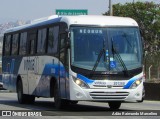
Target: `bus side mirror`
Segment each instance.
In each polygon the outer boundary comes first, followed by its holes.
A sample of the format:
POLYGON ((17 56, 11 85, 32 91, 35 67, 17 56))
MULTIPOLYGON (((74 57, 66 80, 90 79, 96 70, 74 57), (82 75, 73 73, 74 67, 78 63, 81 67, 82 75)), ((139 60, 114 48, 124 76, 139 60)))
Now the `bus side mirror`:
POLYGON ((65 46, 67 49, 70 48, 70 33, 68 29, 66 29, 65 32, 60 33, 62 36, 63 34, 63 36, 65 40, 65 46))
POLYGON ((70 39, 70 35, 71 37, 69 30, 66 30, 66 36, 67 34, 66 39, 66 45, 67 49, 70 48, 71 44, 70 39))

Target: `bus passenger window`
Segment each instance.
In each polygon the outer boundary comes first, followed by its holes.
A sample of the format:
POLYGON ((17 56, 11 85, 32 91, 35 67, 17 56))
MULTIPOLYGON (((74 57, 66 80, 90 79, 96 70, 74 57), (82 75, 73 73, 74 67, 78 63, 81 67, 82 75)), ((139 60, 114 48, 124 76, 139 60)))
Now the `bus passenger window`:
POLYGON ((26 46, 27 42, 27 32, 23 32, 25 33, 21 33, 20 38, 20 47, 19 54, 21 55, 25 55, 26 54, 27 44, 26 46))
POLYGON ((18 53, 18 44, 19 34, 14 34, 12 40, 12 55, 17 55, 18 53))
POLYGON ((30 54, 34 54, 34 47, 35 43, 34 45, 34 40, 31 40, 30 43, 30 54))
POLYGON ((38 40, 37 53, 45 53, 46 39, 46 37, 47 29, 40 29, 42 30, 38 30, 38 40))
POLYGON ((29 33, 28 37, 29 41, 28 39, 29 45, 29 54, 34 54, 35 52, 35 47, 36 43, 35 45, 37 33, 36 35, 37 32, 35 31, 30 33, 29 33))
POLYGON ((4 51, 4 55, 6 56, 10 55, 11 42, 10 44, 11 40, 11 35, 7 35, 5 38, 5 42, 4 46, 5 44, 4 51))
POLYGON ((48 47, 47 52, 50 53, 56 53, 57 51, 58 42, 59 30, 59 26, 54 26, 56 27, 49 28, 48 41, 48 47))

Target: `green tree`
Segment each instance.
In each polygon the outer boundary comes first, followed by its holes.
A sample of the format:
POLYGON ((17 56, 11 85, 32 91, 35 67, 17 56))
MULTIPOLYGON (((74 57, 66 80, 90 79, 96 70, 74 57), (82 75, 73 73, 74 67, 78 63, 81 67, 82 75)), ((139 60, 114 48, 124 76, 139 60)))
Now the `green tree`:
MULTIPOLYGON (((156 53, 156 52, 160 51, 160 4, 156 4, 153 2, 138 2, 134 3, 130 3, 120 4, 120 3, 113 5, 113 16, 131 17, 131 18, 135 19, 138 23, 141 30, 141 32, 145 42, 145 49, 150 52, 150 54, 156 53)), ((109 11, 103 14, 104 15, 109 15, 109 11)))

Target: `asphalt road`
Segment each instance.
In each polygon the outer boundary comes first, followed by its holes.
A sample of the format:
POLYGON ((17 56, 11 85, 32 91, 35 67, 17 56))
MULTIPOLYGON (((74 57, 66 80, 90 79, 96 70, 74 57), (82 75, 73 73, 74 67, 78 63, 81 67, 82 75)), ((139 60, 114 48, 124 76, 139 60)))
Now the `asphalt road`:
MULTIPOLYGON (((65 117, 71 119, 76 117, 78 119, 90 119, 91 117, 94 118, 102 118, 102 119, 109 115, 109 118, 113 118, 124 119, 130 117, 128 118, 133 118, 133 116, 129 115, 126 114, 130 113, 135 115, 138 119, 141 118, 151 118, 151 117, 156 119, 160 118, 160 117, 156 116, 153 115, 156 114, 157 111, 158 115, 160 114, 160 101, 145 101, 142 103, 124 103, 122 104, 120 109, 116 111, 117 110, 110 110, 108 104, 106 103, 88 102, 82 101, 80 102, 76 105, 71 105, 67 107, 62 110, 59 110, 55 109, 54 104, 54 99, 52 98, 36 98, 36 102, 35 103, 31 105, 27 104, 19 104, 17 100, 17 96, 16 93, 13 93, 0 91, 0 110, 19 111, 25 112, 26 111, 34 111, 38 112, 38 111, 42 112, 42 115, 50 116, 46 118, 52 118, 51 116, 53 116, 56 118, 60 117, 62 119, 65 117), (136 116, 137 111, 138 113, 142 112, 152 114, 152 116, 148 115, 138 116, 136 116), (124 115, 124 113, 128 116, 121 116, 123 112, 124 115)), ((40 117, 36 117, 39 119, 40 119, 40 117)), ((17 116, 16 119, 18 118, 17 116)))

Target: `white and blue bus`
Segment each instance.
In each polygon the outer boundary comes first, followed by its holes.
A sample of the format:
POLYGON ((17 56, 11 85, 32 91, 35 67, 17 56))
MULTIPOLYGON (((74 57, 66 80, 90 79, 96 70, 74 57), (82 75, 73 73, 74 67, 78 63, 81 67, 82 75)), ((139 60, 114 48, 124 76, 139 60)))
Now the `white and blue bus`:
POLYGON ((87 16, 65 16, 49 19, 10 29, 4 33, 2 65, 3 76, 3 86, 7 89, 17 93, 19 103, 32 103, 35 101, 35 97, 54 97, 55 104, 56 108, 63 108, 66 104, 77 103, 80 101, 87 101, 108 102, 110 109, 119 109, 122 102, 142 102, 144 93, 143 88, 144 75, 143 70, 143 50, 141 38, 138 25, 135 20, 128 18, 108 16, 87 16))

